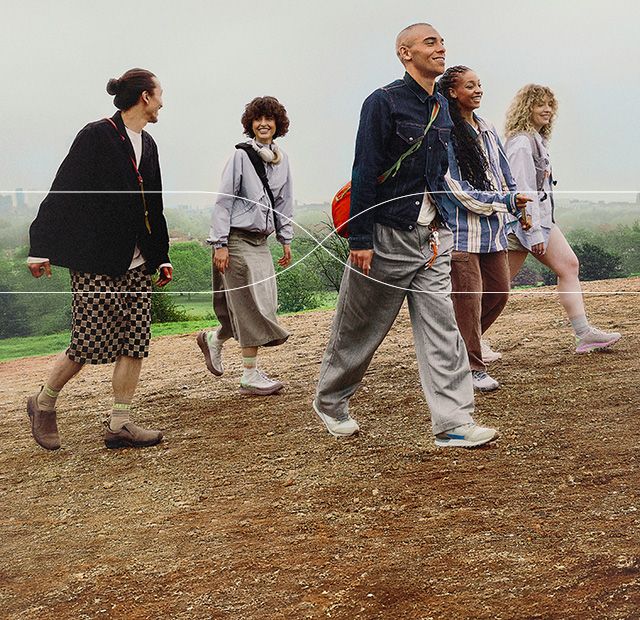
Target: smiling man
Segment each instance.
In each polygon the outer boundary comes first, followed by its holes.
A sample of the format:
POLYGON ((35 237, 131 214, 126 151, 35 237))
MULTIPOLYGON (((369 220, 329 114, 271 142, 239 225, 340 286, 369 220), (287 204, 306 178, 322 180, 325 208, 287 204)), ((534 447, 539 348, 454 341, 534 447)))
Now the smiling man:
POLYGON ((330 434, 347 437, 359 431, 359 425, 349 414, 348 401, 357 389, 375 352, 388 332, 407 297, 422 386, 431 414, 436 445, 470 447, 487 443, 497 436, 496 430, 475 425, 472 416, 474 406, 472 381, 465 348, 456 324, 451 299, 450 261, 453 242, 452 233, 443 223, 440 204, 448 165, 447 149, 452 124, 445 99, 435 91, 435 79, 445 71, 445 49, 443 37, 429 24, 419 22, 400 31, 396 41, 396 53, 406 71, 403 77, 375 91, 364 102, 361 113, 352 174, 351 217, 349 224, 350 264, 344 274, 331 336, 321 367, 314 408, 330 434))
POLYGON ((51 276, 51 264, 69 268, 73 295, 71 343, 66 352, 59 357, 42 389, 28 399, 27 408, 34 440, 45 449, 54 450, 60 447, 55 408, 58 395, 66 383, 87 364, 115 363, 112 381, 114 401, 110 417, 105 423, 105 443, 108 448, 150 446, 162 441, 162 432, 141 428, 130 421, 130 408, 139 377, 143 358, 148 355, 151 315, 151 275, 160 269, 159 287, 167 284, 173 276, 168 254, 168 233, 163 211, 160 170, 156 143, 142 128, 157 121, 162 102, 162 88, 154 74, 144 69, 131 69, 120 78, 108 80, 107 89, 119 111, 111 118, 89 123, 77 135, 30 229, 29 269, 34 277, 51 276))

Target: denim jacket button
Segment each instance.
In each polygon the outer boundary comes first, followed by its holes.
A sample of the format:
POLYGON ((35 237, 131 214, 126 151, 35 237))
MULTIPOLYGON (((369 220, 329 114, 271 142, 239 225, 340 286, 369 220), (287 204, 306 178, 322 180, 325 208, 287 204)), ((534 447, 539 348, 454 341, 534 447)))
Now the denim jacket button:
POLYGON ((419 200, 418 202, 417 200, 415 203, 416 206, 419 206, 420 204, 419 200))
POLYGON ((409 230, 412 230, 413 228, 412 224, 411 226, 410 224, 408 227, 409 230))
POLYGON ((409 141, 413 141, 413 137, 409 137, 409 141))

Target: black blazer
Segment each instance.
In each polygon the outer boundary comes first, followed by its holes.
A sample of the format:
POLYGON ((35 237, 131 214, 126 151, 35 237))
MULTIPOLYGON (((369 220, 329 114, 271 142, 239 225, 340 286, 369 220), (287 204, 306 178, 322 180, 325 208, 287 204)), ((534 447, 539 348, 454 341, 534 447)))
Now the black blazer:
POLYGON ((119 111, 112 118, 119 130, 105 119, 87 124, 77 135, 53 182, 50 192, 42 202, 37 216, 30 228, 30 256, 48 258, 52 264, 84 272, 116 276, 124 274, 129 266, 137 243, 145 259, 147 273, 154 273, 159 265, 169 261, 168 250, 169 244, 167 227, 163 212, 161 176, 156 144, 148 132, 142 131, 143 148, 139 171, 143 179, 151 233, 146 229, 143 202, 137 177, 131 159, 135 158, 132 144, 128 137, 119 111))

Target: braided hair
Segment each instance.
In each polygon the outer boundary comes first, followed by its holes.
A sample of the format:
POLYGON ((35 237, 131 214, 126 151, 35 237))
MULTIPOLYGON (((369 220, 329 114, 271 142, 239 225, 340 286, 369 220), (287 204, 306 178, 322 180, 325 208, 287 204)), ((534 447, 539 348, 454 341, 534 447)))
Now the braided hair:
POLYGON ((488 162, 485 154, 481 147, 473 130, 462 116, 457 100, 451 96, 450 89, 454 89, 463 74, 471 70, 467 66, 457 65, 447 69, 438 82, 438 91, 448 100, 450 115, 454 125, 452 132, 455 156, 460 170, 461 178, 469 182, 472 187, 479 190, 490 191, 496 189, 490 179, 488 162))

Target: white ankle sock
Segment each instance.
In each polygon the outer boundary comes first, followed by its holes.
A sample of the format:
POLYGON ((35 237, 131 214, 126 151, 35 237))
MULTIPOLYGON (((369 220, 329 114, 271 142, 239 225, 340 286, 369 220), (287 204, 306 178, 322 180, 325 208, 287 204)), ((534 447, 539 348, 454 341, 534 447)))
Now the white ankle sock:
POLYGON ((574 332, 577 337, 581 337, 588 331, 590 326, 588 322, 585 314, 577 316, 570 319, 574 332))
POLYGON ((51 411, 55 409, 56 402, 59 392, 50 387, 48 384, 45 384, 43 388, 37 397, 37 403, 39 408, 46 411, 51 411))
POLYGON ((110 417, 109 426, 113 432, 118 432, 123 426, 125 424, 130 421, 130 417, 131 403, 114 403, 110 417))
POLYGON ((243 380, 249 379, 254 376, 257 370, 257 357, 247 357, 243 356, 243 380))
POLYGON ((212 331, 207 332, 207 340, 209 345, 219 347, 221 348, 226 341, 226 339, 220 339, 218 336, 218 330, 212 331))

